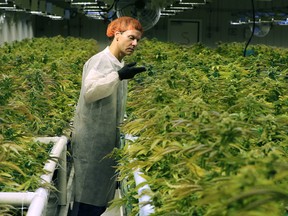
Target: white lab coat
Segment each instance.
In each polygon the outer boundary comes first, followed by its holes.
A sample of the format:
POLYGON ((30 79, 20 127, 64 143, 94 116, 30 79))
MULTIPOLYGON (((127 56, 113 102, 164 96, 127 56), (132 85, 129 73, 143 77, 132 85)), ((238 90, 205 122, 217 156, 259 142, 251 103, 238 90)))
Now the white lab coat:
POLYGON ((127 80, 120 81, 117 71, 124 67, 124 62, 119 62, 117 58, 113 56, 108 47, 90 58, 85 64, 83 68, 81 92, 78 102, 74 119, 74 129, 72 139, 73 156, 75 169, 75 201, 98 206, 107 206, 108 202, 112 200, 114 196, 116 184, 115 162, 112 158, 105 158, 114 148, 119 146, 120 140, 119 124, 123 121, 127 94, 127 80))

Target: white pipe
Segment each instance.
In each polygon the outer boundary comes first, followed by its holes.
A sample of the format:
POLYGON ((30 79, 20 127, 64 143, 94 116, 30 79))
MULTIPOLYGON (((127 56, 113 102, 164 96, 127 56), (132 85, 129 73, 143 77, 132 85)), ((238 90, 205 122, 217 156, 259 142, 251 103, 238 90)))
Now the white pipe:
MULTIPOLYGON (((49 190, 45 188, 40 188, 33 192, 0 192, 0 203, 19 206, 29 206, 28 213, 27 211, 27 216, 38 216, 43 215, 43 211, 48 201, 49 190)), ((64 135, 60 137, 46 137, 36 138, 37 141, 48 144, 48 143, 53 142, 55 143, 50 154, 51 159, 45 164, 44 169, 48 173, 41 176, 41 183, 44 184, 51 183, 54 171, 58 162, 58 157, 62 163, 62 168, 65 167, 64 171, 62 172, 66 172, 66 149, 67 139, 64 135)), ((64 188, 63 182, 61 184, 64 188)))
MULTIPOLYGON (((45 165, 43 169, 49 173, 41 176, 42 182, 43 184, 47 183, 51 183, 52 177, 58 161, 57 158, 60 158, 61 154, 67 143, 67 138, 64 136, 62 136, 53 147, 50 156, 53 159, 49 159, 47 163, 45 165)), ((28 209, 27 216, 39 216, 43 214, 43 211, 48 201, 49 191, 47 188, 39 188, 36 192, 36 194, 31 203, 28 209)))
MULTIPOLYGON (((143 190, 148 191, 150 191, 151 190, 148 184, 146 184, 141 187, 138 190, 139 200, 138 198, 140 211, 139 214, 139 216, 148 216, 153 213, 154 213, 154 206, 148 203, 151 203, 151 197, 144 193, 143 195, 143 190)), ((136 186, 145 182, 147 180, 142 177, 141 176, 142 172, 140 172, 140 169, 135 169, 133 173, 136 186)), ((125 134, 125 140, 128 140, 133 142, 137 140, 139 138, 130 134, 125 134)), ((129 146, 128 147, 129 149, 129 146)))
POLYGON ((35 192, 0 192, 0 203, 4 203, 10 205, 24 206, 28 206, 31 202, 34 196, 35 196, 35 192))
POLYGON ((64 136, 62 136, 53 147, 51 152, 50 154, 51 160, 50 158, 46 164, 45 163, 44 170, 48 172, 48 174, 41 175, 42 183, 50 183, 52 179, 53 175, 53 173, 57 165, 59 159, 63 150, 67 143, 67 138, 64 136))
MULTIPOLYGON (((151 190, 148 184, 146 184, 144 185, 138 189, 139 200, 139 204, 140 208, 139 216, 148 216, 153 213, 154 213, 154 206, 152 206, 152 205, 148 203, 151 202, 151 197, 148 195, 143 193, 144 190, 144 193, 150 190, 151 190)), ((134 178, 136 185, 136 186, 145 182, 147 181, 142 177, 141 176, 142 173, 138 170, 140 169, 136 169, 133 173, 134 174, 134 178)))
POLYGON ((36 140, 34 141, 39 141, 41 143, 49 144, 50 142, 57 143, 61 137, 38 137, 34 139, 36 140))
POLYGON ((67 151, 67 146, 65 143, 64 148, 63 152, 62 150, 60 161, 59 159, 59 166, 57 182, 57 187, 59 191, 58 193, 59 201, 58 205, 66 205, 67 203, 67 161, 66 157, 67 151))
POLYGON ((48 201, 49 192, 48 189, 44 188, 40 188, 36 190, 35 195, 28 209, 26 216, 39 216, 43 215, 43 213, 48 201))
POLYGON ((74 166, 72 166, 71 169, 70 174, 68 179, 67 188, 67 192, 66 196, 67 200, 66 201, 66 205, 62 205, 59 210, 59 216, 66 216, 68 213, 71 201, 72 202, 73 202, 72 198, 73 192, 72 193, 73 189, 73 181, 75 172, 74 170, 74 166))

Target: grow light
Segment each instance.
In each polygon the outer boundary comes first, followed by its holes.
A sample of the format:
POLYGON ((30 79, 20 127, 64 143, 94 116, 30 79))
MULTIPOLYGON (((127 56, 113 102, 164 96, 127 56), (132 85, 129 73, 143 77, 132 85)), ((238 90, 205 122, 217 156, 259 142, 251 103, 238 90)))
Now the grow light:
POLYGON ((172 9, 179 10, 194 9, 194 7, 192 6, 172 6, 168 8, 172 9))
POLYGON ((103 12, 103 9, 99 6, 95 6, 89 5, 91 6, 85 6, 83 7, 83 11, 85 14, 91 12, 103 12))
POLYGON ((86 16, 92 18, 100 20, 102 20, 104 15, 105 15, 105 13, 100 11, 86 11, 85 14, 86 16))
POLYGON ((162 16, 171 16, 176 15, 176 12, 172 11, 161 11, 160 14, 162 16))
POLYGON ((230 24, 233 25, 239 25, 246 24, 244 23, 240 20, 238 21, 230 21, 230 24))
POLYGON ((183 10, 177 9, 166 9, 162 10, 163 12, 170 13, 174 13, 183 12, 183 10))
POLYGON ((160 15, 163 16, 172 16, 176 14, 174 13, 169 13, 161 12, 160 15))
POLYGON ((176 10, 182 10, 179 12, 182 12, 186 10, 190 10, 195 8, 198 5, 204 5, 206 4, 206 0, 179 0, 171 4, 162 10, 164 15, 166 12, 167 14, 167 9, 176 10))
POLYGON ((83 11, 85 14, 90 13, 98 12, 98 13, 103 11, 100 9, 83 9, 83 11))
MULTIPOLYGON (((256 12, 255 13, 255 20, 254 20, 256 24, 265 24, 284 25, 288 25, 288 13, 283 12, 279 11, 258 11, 256 12)), ((250 13, 244 13, 240 14, 239 13, 239 17, 237 21, 230 21, 230 24, 233 25, 239 25, 252 24, 253 22, 250 13)))
POLYGON ((56 15, 52 15, 49 14, 45 16, 47 17, 54 20, 61 20, 64 18, 62 16, 56 15))
POLYGON ((16 7, 16 5, 11 2, 5 1, 6 2, 5 4, 2 0, 2 2, 0 2, 0 10, 2 9, 5 10, 9 10, 17 8, 16 7))
POLYGON ((71 4, 74 5, 97 5, 98 3, 98 1, 97 0, 93 1, 85 0, 78 0, 74 1, 76 0, 71 0, 71 4))
POLYGON ((281 25, 288 25, 288 18, 285 20, 275 21, 276 24, 281 25))
MULTIPOLYGON (((256 24, 263 24, 284 25, 288 25, 288 18, 281 20, 277 20, 271 19, 270 21, 264 20, 264 21, 260 19, 255 21, 256 24)), ((244 20, 240 19, 237 21, 230 21, 230 24, 233 25, 248 25, 253 24, 253 21, 249 20, 242 21, 244 20)))
POLYGON ((0 5, 4 5, 8 4, 7 0, 0 0, 0 5))
POLYGON ((89 6, 84 6, 83 9, 101 9, 103 8, 97 5, 87 5, 89 6))
POLYGON ((181 4, 206 4, 207 1, 205 0, 179 0, 178 3, 181 4))
POLYGON ((187 1, 189 2, 183 2, 185 1, 181 0, 178 2, 180 5, 188 5, 192 6, 197 5, 205 5, 206 4, 206 0, 205 0, 202 2, 197 2, 193 1, 195 2, 187 1))
POLYGON ((16 10, 16 8, 14 4, 13 6, 0 6, 0 10, 3 9, 3 10, 7 10, 14 9, 15 8, 16 10))
POLYGON ((25 10, 23 9, 16 8, 18 7, 14 4, 12 5, 7 4, 9 5, 5 5, 1 6, 0 4, 0 10, 3 10, 13 12, 23 12, 24 11, 25 13, 25 10))
POLYGON ((34 15, 38 15, 43 16, 46 14, 40 11, 28 11, 26 12, 30 13, 34 15))

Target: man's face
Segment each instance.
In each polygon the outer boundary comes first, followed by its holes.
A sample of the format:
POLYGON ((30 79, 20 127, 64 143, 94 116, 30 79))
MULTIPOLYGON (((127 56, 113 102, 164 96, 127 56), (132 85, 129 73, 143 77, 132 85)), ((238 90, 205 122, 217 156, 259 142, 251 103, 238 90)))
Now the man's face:
POLYGON ((136 30, 128 30, 124 32, 119 32, 117 35, 117 39, 119 51, 125 56, 126 55, 131 55, 134 51, 138 44, 139 40, 140 40, 142 35, 140 31, 136 30))

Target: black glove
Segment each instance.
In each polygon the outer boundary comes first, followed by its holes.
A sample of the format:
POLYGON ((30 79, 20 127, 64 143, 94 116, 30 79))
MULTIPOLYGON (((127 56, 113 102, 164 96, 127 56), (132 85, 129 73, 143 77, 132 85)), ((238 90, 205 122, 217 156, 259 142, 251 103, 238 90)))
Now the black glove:
POLYGON ((130 63, 126 65, 118 71, 120 81, 121 80, 126 79, 130 79, 134 77, 137 73, 140 73, 146 71, 146 68, 144 67, 134 67, 136 64, 136 62, 131 62, 133 63, 130 63))

